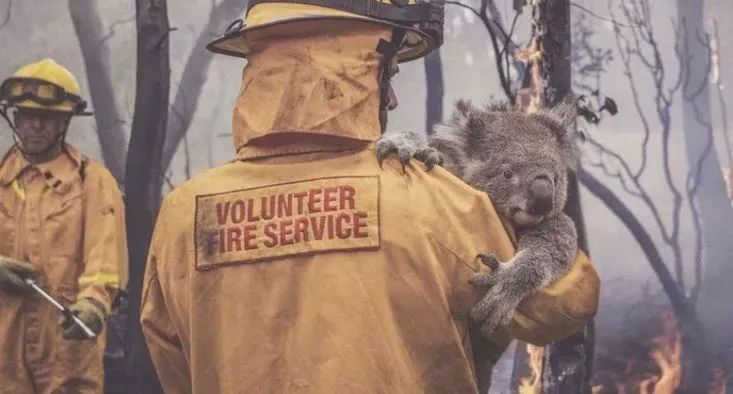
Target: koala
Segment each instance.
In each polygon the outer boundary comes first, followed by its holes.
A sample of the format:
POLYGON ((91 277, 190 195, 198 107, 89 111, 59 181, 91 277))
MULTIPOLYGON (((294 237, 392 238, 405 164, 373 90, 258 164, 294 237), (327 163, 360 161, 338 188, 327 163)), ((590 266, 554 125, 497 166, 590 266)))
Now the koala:
POLYGON ((397 154, 403 166, 413 157, 424 162, 429 171, 437 163, 473 187, 488 193, 498 213, 514 228, 518 242, 516 255, 508 262, 499 262, 493 255, 479 255, 480 260, 491 268, 490 272, 478 274, 470 281, 472 285, 488 288, 487 294, 471 311, 472 318, 479 323, 484 334, 488 335, 499 326, 509 324, 520 302, 526 297, 538 291, 563 275, 574 261, 577 251, 577 235, 574 223, 563 211, 567 195, 568 169, 576 170, 579 153, 574 132, 569 130, 576 113, 575 103, 566 102, 543 112, 528 114, 516 111, 494 111, 489 108, 476 108, 468 100, 457 101, 452 118, 434 127, 435 133, 427 138, 417 133, 403 133, 383 136, 375 145, 379 162, 391 154, 397 154))

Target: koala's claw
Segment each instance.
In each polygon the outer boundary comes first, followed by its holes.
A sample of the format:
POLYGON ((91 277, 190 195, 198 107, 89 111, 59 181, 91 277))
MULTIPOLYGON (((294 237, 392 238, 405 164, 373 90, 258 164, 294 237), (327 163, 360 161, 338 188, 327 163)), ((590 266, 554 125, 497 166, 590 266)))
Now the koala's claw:
POLYGON ((382 138, 376 143, 375 147, 379 166, 382 168, 383 162, 386 158, 397 151, 397 147, 394 142, 389 139, 382 138))
POLYGON ((497 327, 509 324, 515 313, 516 309, 523 298, 523 293, 517 290, 521 287, 516 282, 521 276, 512 262, 501 263, 494 255, 480 254, 476 257, 484 264, 490 267, 492 271, 476 274, 468 282, 474 286, 488 288, 487 294, 471 309, 471 316, 476 322, 480 323, 482 332, 486 335, 490 335, 497 327))
POLYGON ((416 152, 416 151, 411 148, 413 147, 405 146, 399 146, 397 149, 397 154, 400 161, 404 170, 404 166, 408 164, 411 159, 415 156, 416 152))
POLYGON ((492 272, 486 272, 474 275, 469 281, 470 284, 477 287, 484 287, 488 288, 492 287, 496 284, 497 280, 497 275, 492 272))
POLYGON ((428 172, 431 170, 437 165, 442 166, 443 162, 443 157, 441 153, 435 149, 430 147, 419 148, 415 153, 414 158, 424 163, 428 172))
POLYGON ((500 286, 494 286, 484 297, 471 311, 471 317, 477 322, 481 323, 481 329, 483 334, 489 336, 497 327, 508 325, 511 321, 514 315, 520 300, 506 294, 500 286))
POLYGON ((413 133, 405 133, 396 135, 384 136, 375 144, 378 162, 381 168, 384 160, 391 155, 397 155, 402 167, 403 174, 405 171, 405 166, 414 158, 424 163, 428 171, 432 170, 436 165, 443 165, 443 157, 441 153, 435 149, 428 146, 425 142, 421 142, 418 136, 413 133))
POLYGON ((490 255, 480 254, 476 257, 481 260, 481 262, 489 267, 494 271, 498 270, 499 268, 499 262, 497 258, 493 255, 490 255))

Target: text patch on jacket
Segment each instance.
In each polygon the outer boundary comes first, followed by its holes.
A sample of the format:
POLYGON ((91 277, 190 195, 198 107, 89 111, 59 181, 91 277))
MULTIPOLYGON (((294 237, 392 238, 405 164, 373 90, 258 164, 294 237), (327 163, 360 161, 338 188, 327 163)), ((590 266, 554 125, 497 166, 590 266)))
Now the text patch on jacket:
POLYGON ((196 257, 195 265, 198 270, 214 268, 219 265, 246 263, 301 254, 341 250, 363 250, 379 248, 379 177, 334 177, 271 185, 262 187, 215 194, 196 196, 196 228, 195 235, 196 257))

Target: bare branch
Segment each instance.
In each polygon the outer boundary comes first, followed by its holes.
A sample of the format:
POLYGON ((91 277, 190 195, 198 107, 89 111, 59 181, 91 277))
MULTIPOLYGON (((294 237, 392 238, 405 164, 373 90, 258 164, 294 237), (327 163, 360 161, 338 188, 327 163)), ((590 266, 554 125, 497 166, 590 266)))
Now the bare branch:
POLYGON ((676 313, 680 315, 689 315, 691 308, 683 292, 681 292, 671 275, 658 250, 646 229, 624 203, 609 189, 589 173, 581 170, 578 174, 578 181, 595 196, 601 200, 622 222, 632 234, 638 243, 665 290, 676 313))
POLYGON ((601 20, 612 23, 615 26, 624 27, 628 27, 628 26, 622 23, 618 22, 613 19, 604 17, 599 15, 579 4, 571 1, 570 5, 580 10, 585 13, 594 17, 601 20))
MULTIPOLYGON (((712 125, 703 115, 698 101, 694 98, 690 99, 694 111, 695 119, 702 127, 706 133, 706 138, 705 147, 696 161, 694 167, 690 169, 687 178, 688 201, 695 232, 694 267, 695 278, 690 297, 693 303, 697 300, 702 280, 703 251, 701 217, 696 201, 697 194, 700 188, 704 161, 709 157, 714 147, 713 129, 712 125)), ((704 78, 706 83, 708 78, 704 78)))
MULTIPOLYGON (((481 0, 481 5, 479 9, 476 9, 460 2, 449 0, 445 4, 455 5, 470 11, 481 20, 486 29, 489 34, 495 57, 494 55, 501 86, 508 100, 511 104, 515 104, 516 96, 512 90, 508 74, 509 70, 504 68, 503 64, 502 53, 499 47, 497 32, 499 30, 497 23, 489 18, 487 12, 490 2, 489 0, 481 0)), ((507 40, 504 45, 508 45, 507 40)), ((508 37, 504 33, 503 36, 508 37)))
POLYGON ((445 1, 445 4, 448 4, 457 6, 465 9, 468 10, 474 14, 477 18, 481 19, 481 15, 478 10, 477 10, 472 7, 457 1, 447 0, 449 1, 445 1))
POLYGON ((597 151, 600 157, 600 162, 596 165, 593 166, 603 170, 606 175, 618 179, 621 183, 624 189, 630 194, 636 197, 642 198, 643 189, 638 181, 638 179, 634 178, 633 173, 627 161, 618 153, 606 147, 596 140, 591 136, 587 136, 585 141, 589 144, 597 151), (604 160, 606 156, 610 156, 620 166, 623 171, 617 170, 613 172, 609 169, 604 160), (631 180, 637 191, 631 189, 626 182, 627 178, 631 180))
POLYGON ((116 28, 122 25, 135 21, 136 15, 132 14, 130 17, 118 20, 112 23, 108 29, 108 33, 99 40, 100 44, 105 42, 114 37, 116 28))
MULTIPOLYGON (((674 51, 680 66, 672 81, 668 80, 666 65, 662 60, 661 50, 651 23, 651 12, 648 0, 630 0, 622 2, 620 8, 629 28, 623 32, 618 25, 613 24, 617 49, 632 96, 635 109, 642 123, 644 134, 641 151, 641 165, 633 172, 624 158, 590 138, 590 144, 602 158, 601 162, 593 164, 602 170, 606 175, 619 180, 623 188, 631 195, 639 198, 645 203, 658 227, 664 242, 671 249, 676 283, 681 292, 685 294, 685 283, 682 247, 680 242, 681 220, 684 198, 672 176, 670 145, 674 99, 678 91, 682 90, 685 100, 693 99, 704 91, 706 82, 695 81, 695 87, 691 89, 690 59, 688 45, 683 39, 686 35, 685 23, 673 24, 676 37, 674 51), (651 130, 658 127, 660 131, 662 140, 661 148, 664 178, 672 196, 671 223, 665 225, 654 201, 639 182, 647 167, 651 130), (651 78, 653 89, 652 93, 642 95, 639 91, 635 73, 638 68, 637 62, 642 65, 651 78), (655 126, 642 106, 642 97, 651 97, 655 107, 655 126), (614 172, 606 162, 607 157, 617 166, 614 172)), ((699 279, 702 261, 702 240, 698 223, 693 223, 696 227, 695 266, 697 276, 691 292, 693 296, 699 291, 699 279)), ((691 212, 695 216, 698 208, 693 204, 694 196, 699 185, 698 168, 694 173, 689 174, 685 190, 691 212)), ((712 126, 701 118, 700 124, 707 130, 712 130, 712 126)), ((697 35, 698 40, 704 43, 710 41, 697 35)), ((614 11, 609 6, 609 12, 613 18, 614 11)), ((712 150, 712 142, 706 153, 712 150)), ((710 131, 708 138, 713 139, 710 131)), ((699 163, 705 160, 701 157, 699 163)))
POLYGON ((184 172, 186 179, 190 179, 191 177, 191 169, 190 160, 191 162, 190 153, 190 148, 188 140, 188 134, 185 134, 183 138, 184 148, 184 160, 185 158, 184 172))
POLYGON ((5 16, 2 23, 0 23, 0 29, 6 26, 9 22, 11 18, 12 2, 12 0, 8 0, 5 16))
MULTIPOLYGON (((646 168, 648 157, 648 148, 651 132, 651 126, 646 114, 642 109, 640 98, 637 88, 637 84, 633 76, 630 58, 628 41, 618 28, 614 28, 615 36, 618 52, 624 67, 624 74, 628 80, 635 107, 643 126, 644 135, 641 152, 642 156, 641 164, 632 177, 638 180, 646 168)), ((609 11, 613 16, 613 13, 609 5, 609 11)))
POLYGON ((167 31, 160 34, 159 41, 155 44, 155 48, 160 49, 168 40, 171 32, 177 31, 179 29, 176 27, 169 27, 167 31))
POLYGON ((171 179, 172 177, 172 173, 170 170, 163 175, 163 178, 165 183, 169 188, 171 190, 175 189, 175 185, 173 183, 171 179))
POLYGON ((517 21, 520 15, 520 14, 516 12, 511 26, 508 33, 502 23, 503 18, 501 13, 493 0, 490 0, 487 4, 488 8, 488 12, 491 16, 493 24, 497 30, 502 35, 502 39, 504 42, 504 48, 501 53, 505 53, 508 48, 509 53, 513 53, 519 47, 512 40, 517 21))
POLYGON ((514 44, 511 39, 514 33, 518 19, 520 14, 516 13, 511 26, 510 30, 508 34, 504 39, 504 45, 501 52, 499 56, 504 56, 506 70, 508 71, 510 68, 510 52, 513 53, 516 48, 514 44), (509 47, 511 43, 511 48, 509 47))

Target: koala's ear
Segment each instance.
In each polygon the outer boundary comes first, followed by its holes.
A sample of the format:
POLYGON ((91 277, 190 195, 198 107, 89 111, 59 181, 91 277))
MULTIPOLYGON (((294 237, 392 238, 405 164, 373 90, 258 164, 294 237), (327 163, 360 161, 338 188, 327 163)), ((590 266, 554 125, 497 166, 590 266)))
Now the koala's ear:
POLYGON ((577 107, 575 95, 569 95, 564 98, 562 102, 549 109, 544 109, 530 116, 551 130, 557 138, 563 159, 567 166, 576 171, 579 162, 580 152, 577 143, 577 134, 575 129, 577 114, 577 107))
POLYGON ((453 115, 461 115, 464 117, 468 117, 469 114, 475 109, 470 100, 466 99, 458 99, 455 103, 456 113, 453 115))
POLYGON ((478 109, 472 105, 471 101, 467 99, 458 99, 455 104, 455 110, 452 116, 451 122, 461 130, 465 130, 474 129, 481 126, 477 117, 478 109))
MULTIPOLYGON (((469 99, 458 99, 455 104, 455 110, 450 120, 446 126, 453 131, 462 133, 469 139, 475 138, 478 135, 483 133, 486 126, 487 119, 480 110, 473 106, 469 99)), ((438 128, 445 129, 445 127, 440 127, 438 128)))
POLYGON ((550 115, 560 122, 564 129, 569 130, 573 129, 576 123, 576 119, 578 114, 577 109, 577 100, 576 96, 571 94, 567 96, 550 110, 550 115))
POLYGON ((559 137, 563 137, 565 134, 574 129, 575 123, 577 116, 577 100, 574 95, 568 95, 559 103, 549 109, 543 109, 533 114, 542 123, 558 134, 559 137))

